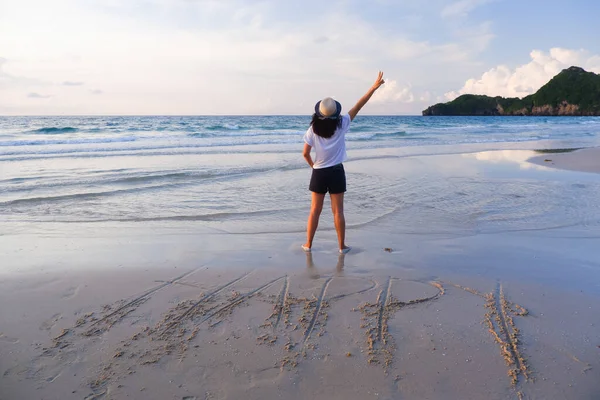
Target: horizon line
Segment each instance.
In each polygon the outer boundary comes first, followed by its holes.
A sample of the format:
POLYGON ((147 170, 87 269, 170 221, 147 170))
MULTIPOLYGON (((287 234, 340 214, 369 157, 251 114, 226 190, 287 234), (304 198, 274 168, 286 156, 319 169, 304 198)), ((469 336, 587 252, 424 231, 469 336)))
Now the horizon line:
MULTIPOLYGON (((310 118, 312 114, 14 114, 6 115, 0 114, 0 118, 11 117, 305 117, 310 118)), ((389 117, 400 116, 404 117, 411 116, 424 116, 420 114, 365 114, 361 117, 389 117)))

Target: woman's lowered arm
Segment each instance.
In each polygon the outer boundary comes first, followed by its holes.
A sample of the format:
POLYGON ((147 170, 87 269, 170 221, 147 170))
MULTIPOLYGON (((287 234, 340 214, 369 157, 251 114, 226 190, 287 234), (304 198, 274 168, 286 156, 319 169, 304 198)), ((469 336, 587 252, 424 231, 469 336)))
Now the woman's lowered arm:
POLYGON ((304 158, 312 169, 314 163, 311 156, 311 151, 312 147, 308 144, 306 143, 304 144, 303 155, 304 158))

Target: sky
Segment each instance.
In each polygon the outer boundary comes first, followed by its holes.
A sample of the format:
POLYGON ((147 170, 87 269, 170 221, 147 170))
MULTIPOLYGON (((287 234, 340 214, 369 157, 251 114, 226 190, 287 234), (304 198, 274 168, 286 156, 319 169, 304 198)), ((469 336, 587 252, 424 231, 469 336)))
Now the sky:
POLYGON ((0 115, 310 115, 317 100, 327 96, 335 97, 347 111, 367 90, 382 69, 387 81, 362 111, 366 114, 393 115, 398 114, 419 115, 427 106, 468 93, 521 97, 534 92, 562 69, 575 65, 600 74, 600 23, 600 2, 593 0, 529 0, 338 0, 263 0, 0 0, 0 115))

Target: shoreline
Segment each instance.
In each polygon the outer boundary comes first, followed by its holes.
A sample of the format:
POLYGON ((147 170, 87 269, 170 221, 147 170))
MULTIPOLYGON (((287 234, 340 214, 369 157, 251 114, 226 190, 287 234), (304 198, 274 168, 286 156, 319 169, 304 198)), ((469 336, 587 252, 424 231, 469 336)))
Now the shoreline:
POLYGON ((588 148, 576 149, 572 151, 568 151, 564 152, 551 150, 542 152, 543 154, 531 157, 528 161, 534 164, 546 167, 572 171, 595 173, 600 173, 600 147, 590 147, 588 148))

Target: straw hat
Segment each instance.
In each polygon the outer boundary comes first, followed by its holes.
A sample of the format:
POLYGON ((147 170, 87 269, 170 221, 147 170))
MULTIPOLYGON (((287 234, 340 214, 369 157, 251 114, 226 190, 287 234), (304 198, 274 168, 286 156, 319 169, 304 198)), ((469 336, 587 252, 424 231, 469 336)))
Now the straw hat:
POLYGON ((327 97, 316 103, 315 108, 315 112, 320 119, 337 119, 340 114, 342 109, 341 104, 330 97, 327 97))

